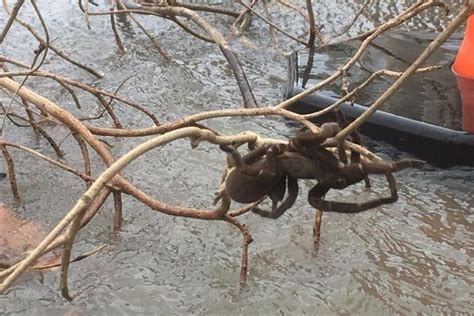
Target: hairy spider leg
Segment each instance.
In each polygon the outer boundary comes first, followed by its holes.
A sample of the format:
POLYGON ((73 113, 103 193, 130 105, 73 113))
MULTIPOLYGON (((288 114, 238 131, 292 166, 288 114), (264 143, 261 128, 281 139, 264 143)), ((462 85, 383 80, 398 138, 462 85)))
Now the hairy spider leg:
POLYGON ((233 145, 220 145, 220 149, 227 153, 228 153, 232 160, 231 163, 233 165, 236 167, 240 167, 245 165, 244 161, 241 155, 238 151, 236 147, 233 145))
MULTIPOLYGON (((337 119, 341 129, 347 127, 350 123, 342 112, 339 108, 334 111, 337 119)), ((340 161, 347 165, 348 162, 347 155, 344 146, 344 142, 338 142, 338 153, 340 161)), ((351 141, 356 144, 362 145, 361 136, 357 128, 350 135, 351 141)), ((361 158, 359 153, 351 149, 350 154, 351 154, 350 159, 350 163, 361 163, 361 158)), ((370 181, 367 175, 364 179, 366 188, 370 188, 370 181)))
MULTIPOLYGON (((347 164, 348 160, 347 155, 345 149, 344 142, 338 142, 337 146, 339 159, 343 164, 347 164)), ((339 125, 341 129, 342 128, 346 127, 346 123, 347 121, 344 115, 341 110, 338 108, 334 110, 335 115, 339 125)))
POLYGON ((243 160, 244 164, 248 165, 254 163, 264 156, 266 154, 270 147, 268 145, 266 146, 262 146, 252 150, 245 155, 243 156, 243 160))
POLYGON ((345 166, 340 170, 346 173, 349 177, 346 181, 334 183, 319 183, 311 189, 308 195, 308 201, 310 205, 314 207, 317 211, 313 228, 313 239, 319 242, 320 234, 320 230, 323 212, 356 213, 368 210, 382 205, 396 202, 398 198, 395 179, 392 173, 408 168, 421 168, 425 163, 425 161, 410 159, 390 163, 384 162, 364 162, 360 164, 354 164, 345 166), (332 188, 342 189, 363 179, 366 174, 385 174, 390 187, 390 196, 386 197, 378 198, 359 203, 355 203, 331 201, 324 200, 325 194, 332 188))
POLYGON ((292 207, 296 200, 298 195, 298 190, 299 192, 298 186, 297 179, 291 176, 287 176, 288 195, 284 201, 277 207, 277 203, 272 203, 272 211, 263 210, 258 208, 252 209, 253 212, 263 217, 267 217, 269 218, 276 219, 285 213, 285 211, 292 207))
POLYGON ((289 147, 297 150, 301 148, 309 145, 320 144, 329 138, 334 137, 340 130, 339 124, 334 122, 326 123, 321 125, 320 130, 317 134, 314 134, 309 132, 305 134, 296 137, 290 140, 289 147))
MULTIPOLYGON (((362 145, 361 136, 358 130, 357 129, 351 134, 352 142, 359 145, 362 145)), ((351 150, 351 160, 350 158, 351 163, 355 163, 356 164, 361 163, 361 157, 359 153, 353 150, 351 150)), ((367 174, 364 178, 365 186, 366 189, 371 188, 371 183, 369 178, 367 174)))
POLYGON ((262 146, 252 150, 248 153, 246 155, 242 156, 234 145, 221 145, 220 148, 231 156, 235 166, 240 167, 244 165, 249 165, 254 163, 264 156, 267 152, 269 150, 269 146, 262 146))

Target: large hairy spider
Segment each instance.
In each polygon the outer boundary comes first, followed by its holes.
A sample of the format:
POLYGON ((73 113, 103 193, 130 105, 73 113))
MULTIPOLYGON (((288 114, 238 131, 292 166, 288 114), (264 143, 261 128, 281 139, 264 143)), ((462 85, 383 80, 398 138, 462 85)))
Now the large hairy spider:
POLYGON ((261 216, 275 219, 279 217, 294 204, 298 194, 298 186, 297 179, 314 179, 319 182, 309 191, 308 198, 309 204, 318 210, 313 229, 313 237, 315 241, 319 241, 322 212, 357 213, 385 204, 395 202, 398 198, 395 180, 391 173, 407 168, 420 168, 424 165, 423 161, 410 159, 393 162, 368 160, 353 152, 350 157, 350 161, 345 157, 326 148, 322 145, 327 139, 336 135, 340 129, 338 123, 325 123, 318 134, 307 133, 291 139, 287 145, 276 145, 256 148, 242 157, 234 146, 221 146, 222 150, 230 153, 232 169, 225 179, 225 190, 232 200, 242 203, 250 203, 255 202, 268 196, 272 201, 272 210, 268 211, 257 208, 251 210, 261 216), (391 192, 390 196, 370 200, 360 203, 329 201, 324 199, 325 194, 331 189, 342 189, 366 179, 369 174, 385 174, 387 178, 391 192), (287 189, 288 196, 283 200, 287 189))

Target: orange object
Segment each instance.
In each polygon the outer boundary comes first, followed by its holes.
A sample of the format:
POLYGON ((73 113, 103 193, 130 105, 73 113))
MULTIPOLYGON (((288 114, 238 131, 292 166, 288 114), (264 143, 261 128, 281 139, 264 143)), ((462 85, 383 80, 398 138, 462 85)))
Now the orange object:
POLYGON ((474 15, 470 15, 468 19, 465 33, 464 38, 459 49, 453 65, 452 67, 454 72, 458 75, 460 75, 474 80, 474 15))
POLYGON ((474 15, 471 15, 468 19, 465 35, 457 54, 452 69, 453 72, 456 76, 459 89, 461 93, 462 105, 462 124, 463 130, 470 133, 474 133, 474 15))
POLYGON ((469 133, 474 133, 474 79, 470 79, 462 76, 456 75, 457 79, 458 87, 461 93, 462 107, 462 129, 469 133))

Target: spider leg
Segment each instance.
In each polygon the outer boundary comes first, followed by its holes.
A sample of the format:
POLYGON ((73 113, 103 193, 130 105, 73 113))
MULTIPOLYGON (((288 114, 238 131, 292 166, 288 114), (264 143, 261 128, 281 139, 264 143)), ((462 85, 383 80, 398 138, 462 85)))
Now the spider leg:
POLYGON ((263 210, 255 207, 252 211, 260 216, 275 219, 279 218, 286 210, 292 207, 298 195, 298 188, 297 179, 288 175, 287 179, 288 195, 284 201, 277 208, 277 203, 272 199, 273 203, 272 204, 272 211, 263 210))
POLYGON ((327 139, 335 136, 340 131, 340 127, 338 123, 331 122, 333 123, 326 123, 322 124, 319 132, 317 135, 317 139, 316 137, 317 142, 322 143, 327 139))
POLYGON ((315 220, 313 226, 313 239, 314 243, 318 243, 320 239, 322 216, 324 211, 330 212, 347 213, 356 213, 368 210, 379 206, 397 201, 398 196, 395 179, 391 173, 386 173, 386 177, 390 187, 391 195, 388 197, 384 197, 359 203, 340 202, 334 201, 328 201, 323 199, 324 195, 330 190, 330 186, 324 185, 319 183, 309 191, 308 198, 309 204, 316 209, 315 220))
MULTIPOLYGON (((361 163, 361 157, 359 153, 353 150, 351 150, 351 159, 350 157, 351 164, 354 164, 361 163)), ((358 130, 357 129, 351 134, 352 142, 359 145, 362 145, 361 136, 358 130)), ((370 179, 369 179, 368 175, 365 175, 364 180, 365 186, 367 189, 371 187, 370 179)))
POLYGON ((313 146, 316 144, 321 144, 327 139, 335 136, 340 130, 338 123, 332 122, 322 124, 318 133, 314 134, 309 132, 291 139, 288 146, 294 150, 298 150, 306 146, 313 146))
POLYGON ((269 146, 261 146, 263 147, 259 147, 249 152, 245 155, 243 157, 243 162, 248 165, 248 164, 252 164, 258 160, 266 154, 269 149, 269 146))
POLYGON ((329 201, 323 199, 324 195, 328 192, 330 188, 326 186, 320 186, 320 184, 316 185, 309 193, 308 200, 311 206, 322 211, 342 213, 356 213, 361 212, 386 204, 395 202, 398 198, 395 179, 392 175, 387 173, 387 179, 389 183, 391 194, 387 197, 372 199, 364 202, 356 203, 347 202, 329 201))
MULTIPOLYGON (((286 186, 287 186, 285 177, 282 177, 279 184, 275 187, 269 195, 273 203, 273 204, 277 204, 278 202, 282 201, 284 196, 286 192, 286 186)), ((272 205, 272 210, 275 206, 272 205)))
POLYGON ((345 166, 341 169, 348 177, 343 183, 323 184, 317 184, 309 193, 308 199, 310 204, 314 207, 321 210, 343 213, 355 213, 360 212, 386 204, 395 202, 398 198, 395 179, 391 173, 408 168, 420 168, 424 165, 424 161, 418 160, 403 160, 391 163, 385 162, 364 162, 360 164, 353 164, 345 166), (357 182, 363 178, 366 174, 385 174, 388 182, 391 194, 387 197, 378 198, 359 203, 328 201, 323 199, 324 195, 328 192, 330 188, 334 188, 341 189, 357 182))
POLYGON ((242 156, 234 145, 220 145, 220 149, 227 153, 232 157, 233 163, 235 166, 240 167, 246 165, 252 164, 254 163, 266 154, 269 148, 268 146, 259 147, 247 153, 246 155, 242 156))
POLYGON ((425 162, 421 160, 411 159, 402 160, 393 162, 362 162, 361 164, 363 167, 365 174, 384 174, 388 172, 391 173, 399 171, 404 169, 411 168, 418 168, 416 169, 422 168, 425 164, 425 162))
POLYGON ((271 217, 272 212, 278 208, 278 202, 279 202, 283 199, 286 189, 286 178, 282 177, 278 184, 272 190, 268 195, 270 198, 272 202, 272 211, 269 211, 261 209, 257 207, 253 208, 252 211, 253 212, 263 217, 271 217))
MULTIPOLYGON (((339 159, 344 165, 348 163, 348 160, 345 147, 344 146, 344 142, 338 142, 337 146, 339 159)), ((338 108, 334 110, 334 111, 336 118, 340 127, 341 128, 343 128, 348 125, 345 123, 347 122, 345 117, 342 112, 339 108, 338 108)))
POLYGON ((237 149, 234 145, 222 145, 221 144, 220 149, 227 153, 231 159, 232 160, 230 164, 235 166, 237 167, 241 167, 245 165, 244 161, 241 155, 237 149))
POLYGON ((407 159, 394 162, 376 161, 363 161, 359 163, 353 163, 339 167, 339 171, 340 171, 345 175, 344 180, 340 183, 333 183, 329 186, 336 189, 342 189, 348 186, 356 183, 362 180, 370 174, 386 174, 400 171, 401 170, 409 168, 420 168, 424 166, 425 162, 420 160, 411 159, 407 159))

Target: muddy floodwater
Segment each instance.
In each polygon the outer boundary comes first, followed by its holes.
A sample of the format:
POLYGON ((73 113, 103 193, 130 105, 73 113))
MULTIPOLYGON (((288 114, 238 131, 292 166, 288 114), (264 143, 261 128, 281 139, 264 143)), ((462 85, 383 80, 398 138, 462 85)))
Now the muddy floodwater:
MULTIPOLYGON (((118 239, 112 239, 111 232, 113 207, 109 202, 80 235, 73 253, 81 254, 107 244, 102 252, 70 266, 70 286, 74 299, 70 304, 59 295, 59 271, 25 274, 0 300, 0 314, 19 315, 155 314, 274 315, 357 314, 367 315, 424 313, 458 315, 474 314, 474 168, 462 166, 440 169, 429 165, 421 170, 408 170, 396 174, 400 198, 396 203, 355 215, 324 214, 319 252, 314 252, 311 235, 314 212, 306 201, 306 195, 313 182, 299 180, 302 191, 294 207, 276 221, 249 214, 242 217, 255 238, 249 249, 249 274, 246 288, 238 289, 241 234, 227 223, 170 217, 153 211, 124 196, 124 228, 118 239)), ((120 90, 120 94, 144 105, 164 122, 205 110, 239 107, 241 99, 231 72, 217 47, 191 37, 171 23, 156 17, 139 18, 173 59, 171 63, 164 61, 145 36, 126 19, 118 19, 118 26, 128 52, 124 56, 116 49, 108 17, 90 17, 91 29, 87 27, 76 1, 38 1, 55 44, 106 75, 99 80, 51 55, 43 67, 113 92, 124 79, 131 77, 120 90)), ((214 146, 203 144, 193 151, 188 141, 177 141, 145 155, 128 167, 123 174, 149 194, 170 203, 209 208, 218 185, 225 156, 214 146)), ((53 226, 70 208, 84 191, 83 182, 42 162, 12 149, 22 201, 21 207, 13 207, 8 181, 0 181, 0 201, 12 208, 18 217, 30 219, 48 228, 53 226)), ((271 43, 268 26, 255 19, 250 31, 232 43, 245 68, 259 104, 276 104, 281 98, 287 72, 286 53, 297 47, 284 37, 279 38, 282 49, 271 43)), ((224 134, 250 130, 265 136, 281 137, 292 136, 298 131, 286 121, 257 118, 231 118, 208 121, 209 125, 224 134)), ((363 1, 316 1, 317 21, 325 21, 323 31, 330 33, 341 28, 363 1)), ((30 78, 26 85, 67 108, 81 118, 98 113, 92 97, 84 95, 84 110, 76 109, 70 96, 54 82, 30 78)), ((37 44, 25 30, 16 24, 0 48, 0 53, 30 63, 37 44)), ((355 34, 394 15, 411 2, 383 0, 363 14, 349 34, 355 34)), ((7 123, 4 138, 55 156, 45 139, 36 137, 32 131, 7 123)), ((302 34, 304 28, 295 12, 272 1, 268 6, 276 23, 294 34, 302 34)), ((370 194, 386 194, 387 188, 383 178, 374 177, 374 193, 367 192, 359 185, 327 195, 332 199, 367 199, 370 194)), ((403 30, 434 33, 447 22, 432 10, 404 26, 403 30)), ((152 121, 122 105, 114 107, 124 124, 129 127, 150 126, 152 121)), ((366 139, 372 150, 386 158, 398 159, 411 156, 384 143, 366 139)), ((106 138, 117 157, 144 140, 106 138)), ((66 152, 65 162, 80 168, 80 159, 73 141, 70 136, 61 144, 66 152)), ((34 21, 32 8, 28 3, 19 15, 30 22, 40 31, 39 23, 34 21)), ((46 128, 59 141, 68 135, 66 129, 51 124, 46 128)), ((95 175, 103 169, 99 158, 93 157, 95 175)), ((216 24, 224 30, 230 21, 217 20, 216 24)), ((4 25, 7 15, 0 9, 0 25, 4 25)), ((10 102, 5 94, 0 91, 0 102, 10 102)), ((110 127, 110 122, 103 120, 95 123, 110 127)), ((444 47, 456 48, 456 43, 448 42, 444 47)), ((6 172, 2 159, 0 172, 6 172)))

